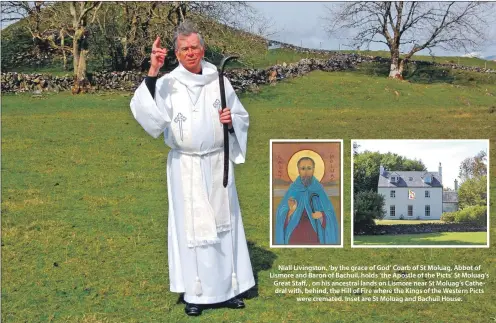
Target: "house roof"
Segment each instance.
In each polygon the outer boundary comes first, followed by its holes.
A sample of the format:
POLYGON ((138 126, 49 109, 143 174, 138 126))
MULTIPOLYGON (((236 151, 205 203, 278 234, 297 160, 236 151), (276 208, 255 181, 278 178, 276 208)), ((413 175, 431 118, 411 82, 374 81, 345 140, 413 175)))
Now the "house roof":
POLYGON ((392 188, 397 187, 423 187, 427 188, 436 187, 443 187, 440 181, 440 177, 438 172, 415 171, 386 171, 379 176, 378 187, 388 187, 392 188), (430 184, 425 183, 423 179, 426 175, 431 175, 432 179, 430 184), (400 176, 400 180, 395 182, 390 182, 389 180, 391 176, 400 176))
POLYGON ((443 197, 442 199, 443 203, 458 203, 458 193, 455 191, 443 191, 443 197))

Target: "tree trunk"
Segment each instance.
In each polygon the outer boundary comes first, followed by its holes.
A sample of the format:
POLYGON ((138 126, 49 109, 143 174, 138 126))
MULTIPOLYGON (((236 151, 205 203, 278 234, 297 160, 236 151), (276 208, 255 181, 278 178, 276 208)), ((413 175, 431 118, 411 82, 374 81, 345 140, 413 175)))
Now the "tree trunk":
POLYGON ((79 67, 80 49, 80 40, 79 42, 80 34, 77 32, 76 31, 73 41, 73 74, 76 75, 77 75, 78 65, 79 67))
POLYGON ((88 91, 89 83, 86 77, 86 62, 88 53, 88 49, 86 37, 84 28, 79 28, 75 33, 73 41, 73 54, 74 60, 73 64, 74 68, 74 84, 72 89, 72 93, 75 94, 88 91))
POLYGON ((80 81, 86 79, 87 61, 88 49, 82 49, 80 53, 78 68, 77 72, 77 76, 80 81))
POLYGON ((392 78, 396 78, 399 73, 399 54, 396 50, 392 50, 391 53, 391 60, 389 77, 392 78))
POLYGON ((66 52, 64 48, 65 48, 65 36, 64 29, 61 29, 60 33, 61 45, 63 57, 63 65, 64 71, 67 71, 67 57, 66 52))
POLYGON ((391 50, 391 62, 390 69, 389 78, 399 79, 403 80, 402 72, 403 74, 404 64, 403 60, 400 60, 399 53, 399 49, 400 48, 391 50))
POLYGON ((403 74, 406 60, 404 59, 400 59, 399 74, 401 79, 403 79, 403 74))

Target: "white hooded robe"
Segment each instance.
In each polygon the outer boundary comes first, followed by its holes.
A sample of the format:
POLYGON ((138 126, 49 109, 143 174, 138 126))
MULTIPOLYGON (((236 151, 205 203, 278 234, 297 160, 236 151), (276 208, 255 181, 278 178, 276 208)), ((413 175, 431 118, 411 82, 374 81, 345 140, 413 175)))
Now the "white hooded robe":
POLYGON ((171 148, 167 160, 167 178, 169 209, 168 218, 168 257, 171 292, 184 293, 184 300, 189 303, 200 304, 208 304, 222 302, 242 293, 255 285, 253 273, 248 251, 234 179, 233 165, 245 162, 249 117, 228 80, 224 78, 227 105, 231 110, 232 121, 235 132, 229 135, 230 157, 228 188, 222 187, 223 159, 223 138, 222 125, 219 120, 220 94, 217 70, 213 64, 202 61, 202 76, 187 72, 181 65, 173 71, 157 80, 154 100, 144 81, 136 90, 130 104, 133 115, 147 133, 156 138, 164 132, 165 143, 171 148), (209 209, 215 215, 224 214, 230 221, 230 227, 218 231, 216 241, 199 241, 195 248, 191 246, 191 231, 187 239, 186 218, 198 225, 209 209), (188 210, 189 202, 194 202, 199 195, 204 196, 208 202, 203 208, 193 207, 188 210), (232 272, 237 278, 237 288, 233 288, 232 272), (201 293, 197 291, 196 276, 200 279, 201 293))

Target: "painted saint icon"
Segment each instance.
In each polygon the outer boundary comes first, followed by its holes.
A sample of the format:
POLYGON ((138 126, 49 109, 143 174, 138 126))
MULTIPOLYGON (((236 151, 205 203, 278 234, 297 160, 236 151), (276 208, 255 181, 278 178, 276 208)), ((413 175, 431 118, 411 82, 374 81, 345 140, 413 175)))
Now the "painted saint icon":
MULTIPOLYGON (((277 207, 275 214, 275 245, 324 245, 340 243, 339 227, 334 206, 329 195, 335 195, 339 190, 339 180, 336 175, 339 171, 339 153, 333 154, 335 150, 339 151, 339 143, 331 143, 335 146, 327 150, 325 145, 330 143, 317 143, 319 149, 300 149, 293 153, 287 162, 287 176, 291 181, 277 207), (325 176, 327 180, 327 190, 321 182, 325 176), (332 156, 331 160, 323 161, 327 156, 332 156), (326 164, 331 168, 326 171, 326 164)), ((283 159, 283 154, 279 154, 278 158, 283 159)), ((281 182, 281 178, 275 182, 281 182)), ((278 192, 281 194, 281 187, 278 192)))

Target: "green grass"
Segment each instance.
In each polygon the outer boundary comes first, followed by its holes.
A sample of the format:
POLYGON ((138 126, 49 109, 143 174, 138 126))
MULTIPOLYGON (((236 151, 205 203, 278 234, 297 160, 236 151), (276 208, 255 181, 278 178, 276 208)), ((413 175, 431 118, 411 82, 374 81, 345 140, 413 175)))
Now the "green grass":
POLYGON ((487 244, 487 232, 441 232, 439 233, 411 234, 387 235, 361 236, 354 236, 354 243, 358 245, 387 245, 391 246, 404 245, 482 245, 487 244))
POLYGON ((403 225, 416 224, 435 223, 445 223, 440 220, 375 220, 375 223, 378 225, 392 225, 399 224, 403 225))
MULTIPOLYGON (((494 104, 494 97, 484 93, 496 94, 496 86, 458 86, 446 84, 414 84, 350 73, 313 72, 303 77, 263 88, 259 94, 244 94, 240 98, 251 115, 247 162, 236 167, 236 181, 253 267, 258 280, 258 296, 246 300, 247 308, 240 311, 222 309, 206 311, 200 318, 185 318, 182 305, 175 304, 179 295, 169 292, 167 249, 166 149, 162 139, 154 140, 143 131, 133 118, 129 108, 130 93, 108 93, 74 96, 66 92, 34 99, 28 94, 2 95, 2 322, 201 322, 321 322, 327 318, 335 322, 484 322, 495 313, 495 280, 490 277, 485 286, 486 294, 466 294, 464 302, 428 303, 405 303, 397 307, 384 302, 364 304, 351 302, 327 303, 298 303, 293 295, 276 295, 270 272, 279 273, 278 265, 356 265, 391 264, 482 265, 482 271, 496 278, 496 244, 491 240, 491 249, 350 249, 350 182, 344 180, 344 249, 269 249, 269 140, 285 138, 316 139, 344 139, 344 179, 350 179, 350 138, 496 138, 496 113, 489 113, 488 107, 494 104), (386 124, 398 124, 402 126, 390 127, 386 124)), ((495 234, 495 208, 491 207, 491 234, 495 234)), ((496 149, 490 149, 490 161, 496 160, 496 149)), ((491 163, 490 172, 496 174, 495 163, 491 163)), ((495 190, 491 190, 490 200, 496 200, 495 190)), ((495 188, 496 178, 491 176, 491 186, 495 188)))

